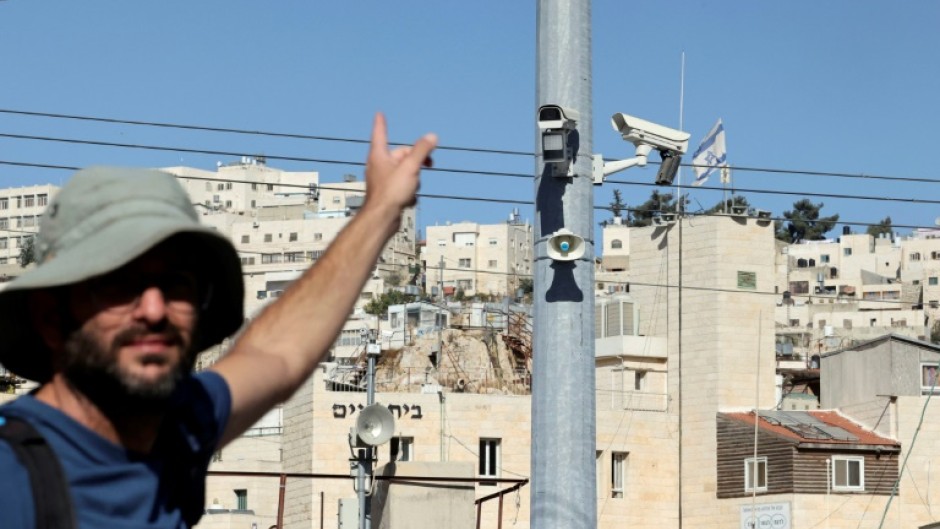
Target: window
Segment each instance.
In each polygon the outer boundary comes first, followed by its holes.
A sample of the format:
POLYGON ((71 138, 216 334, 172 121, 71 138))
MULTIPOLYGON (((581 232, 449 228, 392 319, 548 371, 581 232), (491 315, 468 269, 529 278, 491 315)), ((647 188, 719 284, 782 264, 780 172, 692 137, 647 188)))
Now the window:
POLYGON ((264 242, 269 243, 270 241, 271 243, 273 239, 272 234, 268 233, 269 234, 264 234, 264 242))
POLYGON ((491 246, 497 246, 498 242, 496 238, 491 238, 488 240, 488 244, 491 246))
POLYGON ((634 391, 644 391, 647 386, 647 371, 639 370, 634 372, 634 391))
POLYGON ((458 266, 461 268, 470 268, 471 266, 471 259, 469 258, 460 258, 459 261, 458 266))
POLYGON ((738 271, 737 274, 737 282, 738 288, 743 289, 747 289, 752 290, 756 289, 756 272, 738 271))
POLYGON ((7 210, 9 207, 9 202, 8 198, 0 198, 0 210, 7 210))
POLYGON ((438 239, 437 244, 440 247, 444 247, 447 245, 447 241, 444 239, 438 239))
POLYGON ((940 366, 932 363, 921 363, 921 388, 922 394, 927 394, 932 391, 936 392, 940 388, 940 384, 938 384, 938 373, 940 373, 940 366))
POLYGON ((834 456, 832 459, 832 486, 834 491, 860 491, 864 490, 864 458, 856 456, 834 456))
POLYGON ((846 256, 851 256, 852 254, 852 248, 844 248, 843 251, 843 255, 846 256))
POLYGON ((323 237, 323 234, 321 233, 315 233, 314 236, 314 240, 317 241, 321 241, 323 237))
POLYGON ((823 263, 829 263, 830 261, 830 256, 827 254, 821 254, 820 257, 820 262, 823 263))
POLYGON ((614 239, 611 243, 611 248, 614 249, 622 249, 622 241, 618 239, 614 239))
POLYGON ((481 438, 479 444, 479 477, 499 478, 500 454, 500 449, 501 439, 481 438))
POLYGON ((222 183, 218 183, 216 189, 222 191, 220 190, 224 190, 224 184, 222 183))
POLYGON ((219 195, 213 195, 213 197, 212 202, 216 204, 220 203, 220 199, 221 200, 219 195))
POLYGON ((0 218, 0 229, 5 229, 9 228, 9 219, 7 218, 0 218))
POLYGON ((921 256, 919 252, 915 252, 911 254, 910 255, 910 260, 913 261, 920 261, 921 257, 921 256))
POLYGON ((488 268, 493 269, 497 267, 497 260, 489 260, 488 263, 488 268))
POLYGON ((28 208, 36 206, 35 205, 35 196, 31 195, 25 197, 25 202, 24 207, 28 207, 28 208))
POLYGON ((257 191, 257 183, 252 183, 251 186, 251 190, 253 191, 257 191))
POLYGON ((624 498, 624 488, 626 464, 628 453, 624 452, 612 452, 611 457, 611 498, 624 498))
POLYGON ((231 182, 227 182, 225 185, 225 189, 227 190, 231 190, 232 188, 232 184, 231 182))
POLYGON ((757 458, 747 458, 745 461, 745 492, 763 492, 767 491, 767 457, 759 457, 757 458))
POLYGON ((289 235, 289 242, 294 242, 298 240, 298 236, 297 232, 291 232, 289 235))
POLYGON ((241 243, 244 244, 248 244, 250 241, 250 236, 246 234, 241 236, 241 243))
POLYGON ((273 191, 274 189, 274 188, 273 184, 267 184, 267 191, 273 191))
POLYGON ((939 285, 938 284, 938 277, 934 276, 935 277, 929 277, 928 280, 928 285, 933 286, 939 285))
POLYGON ((225 203, 225 207, 227 208, 231 208, 232 206, 232 202, 231 200, 227 200, 225 203))
POLYGON ((241 511, 248 510, 247 493, 247 489, 235 489, 234 491, 236 498, 236 509, 241 511))
POLYGON ((7 249, 8 247, 8 240, 5 236, 4 238, 0 238, 0 249, 7 249))
POLYGON ((414 437, 392 437, 390 441, 390 461, 400 461, 402 462, 413 461, 413 451, 414 437))
POLYGON ((22 196, 18 196, 16 197, 15 198, 15 207, 17 208, 21 208, 22 206, 22 196))

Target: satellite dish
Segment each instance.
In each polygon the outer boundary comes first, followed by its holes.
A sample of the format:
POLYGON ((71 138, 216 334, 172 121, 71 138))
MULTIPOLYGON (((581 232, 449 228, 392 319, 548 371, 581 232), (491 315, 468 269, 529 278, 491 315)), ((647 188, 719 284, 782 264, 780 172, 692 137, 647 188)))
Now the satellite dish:
POLYGON ((356 421, 355 431, 356 435, 361 442, 370 446, 376 446, 384 444, 390 440, 394 432, 394 418, 390 410, 386 407, 377 403, 368 406, 361 411, 356 421))

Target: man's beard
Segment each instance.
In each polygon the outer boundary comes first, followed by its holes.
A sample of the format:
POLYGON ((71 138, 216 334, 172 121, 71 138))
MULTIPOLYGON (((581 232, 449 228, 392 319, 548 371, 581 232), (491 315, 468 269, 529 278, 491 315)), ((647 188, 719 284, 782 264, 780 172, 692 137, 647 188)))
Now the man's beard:
POLYGON ((66 341, 62 358, 62 372, 67 380, 107 415, 148 414, 164 412, 179 383, 193 368, 195 359, 177 327, 165 321, 159 330, 138 326, 124 330, 115 337, 109 348, 98 341, 89 333, 79 328, 74 330, 66 341), (120 348, 133 341, 137 336, 160 331, 171 344, 180 347, 182 352, 179 363, 168 373, 156 380, 144 380, 121 368, 118 359, 120 348))

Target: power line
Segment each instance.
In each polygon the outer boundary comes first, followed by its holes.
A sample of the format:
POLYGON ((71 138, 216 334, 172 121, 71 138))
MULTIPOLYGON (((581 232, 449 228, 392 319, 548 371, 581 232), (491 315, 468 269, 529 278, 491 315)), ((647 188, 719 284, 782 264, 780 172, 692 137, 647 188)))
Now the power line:
MULTIPOLYGON (((853 195, 829 193, 819 193, 803 191, 791 191, 767 190, 735 187, 734 191, 742 193, 745 192, 758 194, 781 195, 824 198, 830 198, 854 200, 865 200, 880 201, 901 202, 915 204, 940 204, 940 200, 935 200, 912 198, 889 197, 879 196, 853 195)), ((654 183, 608 180, 607 182, 624 185, 649 186, 659 186, 654 183)), ((708 186, 701 186, 696 188, 697 189, 716 191, 723 191, 724 189, 720 187, 708 186)))
MULTIPOLYGON (((188 148, 183 147, 111 142, 56 137, 0 133, 0 138, 55 142, 61 143, 110 147, 181 153, 238 157, 245 156, 244 152, 188 148)), ((940 200, 876 196, 854 195, 800 191, 768 190, 736 187, 734 191, 761 194, 825 198, 901 202, 911 204, 924 204, 939 205, 940 200)), ((525 173, 460 169, 454 168, 432 168, 424 169, 429 172, 440 172, 486 176, 497 176, 532 179, 533 175, 525 173)), ((365 167, 365 162, 280 155, 265 155, 266 158, 287 161, 365 167)), ((610 179, 606 181, 612 184, 642 186, 659 186, 654 183, 625 181, 610 179)), ((724 188, 709 186, 701 186, 697 188, 712 191, 724 191, 724 188)))
MULTIPOLYGON (((314 135, 199 125, 99 117, 69 114, 7 109, 0 109, 0 113, 15 115, 128 125, 249 135, 294 139, 342 142, 360 144, 369 144, 371 140, 320 135, 314 135)), ((859 173, 807 170, 798 170, 745 166, 728 166, 732 170, 738 172, 751 172, 807 176, 811 176, 925 183, 940 183, 940 179, 878 175, 859 173)), ((528 151, 450 146, 441 145, 436 149, 466 152, 526 156, 535 156, 534 152, 528 151)), ((680 166, 690 168, 710 166, 687 163, 680 166)), ((411 144, 389 142, 395 146, 407 146, 411 144)), ((660 164, 652 160, 648 163, 660 164)))
MULTIPOLYGON (((27 111, 8 109, 0 109, 0 113, 36 117, 41 117, 129 125, 225 133, 296 139, 341 142, 369 145, 371 140, 327 136, 255 130, 173 123, 96 117, 68 114, 27 111)), ((454 151, 525 156, 533 156, 532 152, 466 147, 447 146, 439 145, 436 149, 454 151)), ((388 142, 393 146, 411 146, 407 143, 402 143, 388 142)))
MULTIPOLYGON (((180 153, 223 156, 239 157, 246 156, 244 152, 189 148, 185 147, 149 145, 145 144, 110 142, 69 138, 4 133, 0 133, 0 138, 63 143, 71 144, 121 148, 180 153)), ((265 158, 286 161, 365 167, 366 163, 358 161, 313 158, 294 156, 265 154, 265 158)), ((534 175, 523 173, 428 167, 422 171, 467 174, 485 176, 499 176, 532 179, 534 175)))
MULTIPOLYGON (((940 204, 940 200, 910 199, 883 197, 856 197, 845 195, 742 189, 736 191, 797 196, 811 196, 829 198, 862 198, 873 200, 897 201, 911 203, 940 204)), ((418 198, 482 202, 529 206, 534 206, 534 201, 489 197, 477 197, 422 193, 417 193, 418 198)), ((77 166, 0 160, 0 165, 45 169, 78 171, 82 168, 77 166)), ((187 175, 176 175, 179 178, 202 181, 248 184, 257 184, 257 181, 218 177, 206 177, 187 175)), ((498 176, 531 176, 514 173, 506 173, 427 168, 422 171, 440 171, 460 173, 483 174, 498 176)), ((620 207, 621 211, 646 214, 653 216, 658 213, 676 213, 672 210, 664 209, 647 209, 620 207)), ((856 221, 839 219, 836 224, 851 226, 869 226, 877 224, 881 220, 871 221, 856 221)), ((891 228, 920 229, 935 229, 935 225, 909 225, 892 223, 891 228)), ((652 186, 657 184, 625 181, 608 180, 608 182, 621 185, 652 186)), ((271 184, 282 187, 309 190, 309 186, 304 184, 275 183, 271 184)), ((358 192, 350 189, 332 187, 320 184, 317 189, 358 192)), ((688 214, 693 218, 697 216, 728 216, 719 212, 709 213, 688 214)), ((765 220, 777 222, 788 222, 791 220, 784 217, 767 217, 765 220)), ((611 206, 594 205, 594 209, 600 211, 614 211, 611 206)), ((702 186, 697 189, 722 190, 719 188, 702 186)), ((335 162, 359 165, 366 165, 361 162, 335 162)), ((759 218, 753 215, 740 215, 747 218, 759 218)))

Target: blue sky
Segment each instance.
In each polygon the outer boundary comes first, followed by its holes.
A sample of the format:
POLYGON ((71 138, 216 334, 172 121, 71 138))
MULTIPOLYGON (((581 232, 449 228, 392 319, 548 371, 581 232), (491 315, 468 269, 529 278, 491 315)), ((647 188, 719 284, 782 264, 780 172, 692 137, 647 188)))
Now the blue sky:
MULTIPOLYGON (((426 131, 438 132, 442 145, 531 152, 534 148, 536 2, 518 0, 363 2, 168 0, 159 2, 0 0, 0 109, 44 112, 365 139, 375 110, 388 114, 391 139, 408 143, 426 131)), ((641 2, 594 0, 593 7, 594 150, 610 158, 630 158, 634 150, 609 128, 609 115, 619 111, 678 128, 681 60, 686 57, 683 128, 692 134, 690 152, 719 117, 724 120, 730 164, 743 167, 936 179, 938 184, 736 170, 735 188, 796 193, 785 195, 744 192, 752 204, 779 215, 804 193, 906 199, 902 201, 810 197, 849 222, 874 223, 889 214, 896 224, 934 226, 940 207, 915 201, 940 200, 940 178, 934 170, 940 125, 940 2, 912 1, 899 5, 873 1, 707 2, 703 1, 641 2)), ((357 162, 364 160, 364 145, 89 123, 0 113, 0 133, 43 136, 357 162)), ((144 166, 188 165, 208 169, 231 157, 68 144, 0 137, 0 161, 66 165, 117 164, 144 166)), ((527 178, 427 171, 421 192, 438 195, 533 201, 533 182, 527 178)), ((421 225, 466 220, 499 223, 517 206, 531 220, 533 207, 491 202, 425 198, 420 203, 421 225)), ((434 159, 438 168, 532 174, 535 161, 527 156, 440 151, 434 159)), ((0 164, 0 186, 64 182, 70 172, 0 164)), ((318 170, 324 183, 362 172, 360 166, 272 160, 268 164, 290 170, 318 170)), ((595 188, 595 204, 608 205, 616 187, 630 206, 643 202, 653 189, 647 185, 609 184, 595 188)), ((652 183, 656 168, 652 165, 613 175, 620 182, 652 183)), ((717 203, 720 191, 691 190, 692 209, 717 203)))

